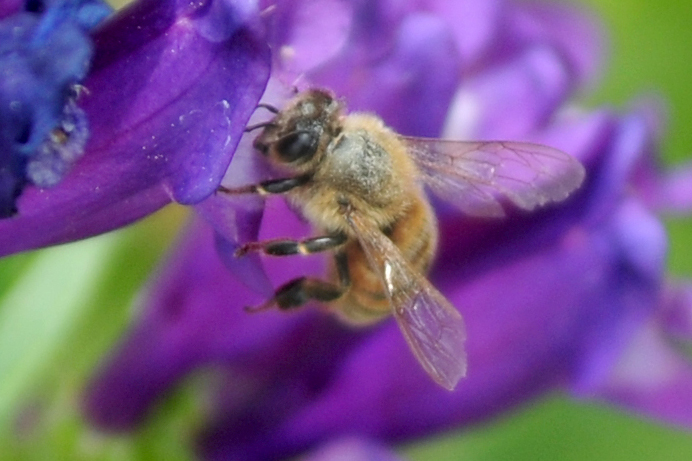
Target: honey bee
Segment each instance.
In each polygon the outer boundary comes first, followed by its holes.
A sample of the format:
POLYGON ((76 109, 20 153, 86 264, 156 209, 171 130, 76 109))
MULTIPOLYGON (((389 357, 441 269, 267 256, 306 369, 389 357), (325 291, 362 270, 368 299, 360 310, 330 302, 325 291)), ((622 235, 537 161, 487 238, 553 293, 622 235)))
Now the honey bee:
POLYGON ((245 131, 263 129, 252 144, 272 165, 285 173, 285 177, 237 188, 219 187, 220 192, 231 194, 280 194, 312 224, 318 235, 302 240, 280 239, 246 243, 238 248, 236 257, 256 250, 273 257, 331 251, 334 255, 327 280, 305 277, 295 279, 278 288, 271 299, 251 311, 269 308, 292 309, 312 300, 331 306, 343 319, 356 324, 370 324, 392 313, 412 352, 431 378, 446 389, 452 390, 466 373, 465 328, 461 315, 425 277, 434 257, 438 239, 437 220, 423 189, 424 185, 468 214, 478 216, 504 216, 503 199, 524 210, 565 199, 582 183, 585 173, 581 164, 570 156, 551 147, 523 142, 463 142, 401 136, 385 126, 381 119, 369 113, 346 113, 344 103, 327 90, 311 89, 295 96, 282 111, 262 104, 275 115, 270 121, 249 127, 245 131))

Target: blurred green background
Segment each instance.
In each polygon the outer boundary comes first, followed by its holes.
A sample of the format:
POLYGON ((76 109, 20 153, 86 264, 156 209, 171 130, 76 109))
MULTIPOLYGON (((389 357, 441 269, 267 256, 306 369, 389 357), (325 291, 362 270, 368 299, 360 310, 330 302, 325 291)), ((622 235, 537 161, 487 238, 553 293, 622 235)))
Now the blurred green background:
MULTIPOLYGON (((157 409, 150 422, 133 436, 108 437, 96 434, 83 425, 79 416, 79 392, 98 360, 118 338, 132 315, 130 306, 139 289, 173 240, 187 213, 181 207, 171 206, 133 227, 95 239, 0 260, 0 459, 24 459, 182 460, 191 458, 186 445, 198 422, 200 403, 196 401, 193 379, 157 409)), ((548 460, 685 460, 692 459, 692 434, 666 427, 596 403, 578 402, 556 394, 490 424, 460 434, 454 433, 402 448, 402 453, 414 460, 548 460)), ((671 165, 692 157, 692 97, 689 81, 692 56, 692 2, 629 0, 582 0, 602 20, 610 41, 602 79, 582 97, 585 105, 607 104, 624 110, 636 97, 657 95, 667 104, 669 118, 662 148, 664 160, 671 165)), ((692 277, 692 218, 666 221, 671 236, 669 266, 674 276, 692 277)))

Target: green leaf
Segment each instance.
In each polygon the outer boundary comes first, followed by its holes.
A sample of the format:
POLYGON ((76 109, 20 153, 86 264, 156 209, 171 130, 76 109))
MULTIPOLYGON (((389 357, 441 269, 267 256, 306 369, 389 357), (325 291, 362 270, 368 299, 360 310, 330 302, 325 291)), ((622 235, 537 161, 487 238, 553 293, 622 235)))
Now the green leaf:
POLYGON ((0 430, 10 422, 21 396, 50 365, 56 351, 67 338, 83 312, 89 308, 88 302, 104 272, 103 260, 107 260, 119 241, 118 235, 111 234, 75 244, 52 248, 41 252, 33 263, 6 294, 0 302, 0 430))

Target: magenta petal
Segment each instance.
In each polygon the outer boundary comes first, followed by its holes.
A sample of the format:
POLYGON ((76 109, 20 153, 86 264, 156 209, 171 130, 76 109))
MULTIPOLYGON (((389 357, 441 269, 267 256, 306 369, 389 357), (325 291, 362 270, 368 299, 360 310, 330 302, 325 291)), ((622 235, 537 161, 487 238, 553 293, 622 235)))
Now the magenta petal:
POLYGON ((19 217, 0 222, 0 255, 83 238, 125 225, 152 212, 173 200, 188 204, 201 201, 217 188, 230 162, 245 125, 262 93, 268 77, 269 53, 263 44, 242 24, 226 24, 213 35, 202 11, 176 11, 175 2, 141 1, 122 12, 119 17, 105 25, 95 37, 96 51, 92 71, 85 84, 88 91, 79 101, 89 117, 91 134, 84 156, 60 185, 48 190, 29 188, 19 201, 19 217))

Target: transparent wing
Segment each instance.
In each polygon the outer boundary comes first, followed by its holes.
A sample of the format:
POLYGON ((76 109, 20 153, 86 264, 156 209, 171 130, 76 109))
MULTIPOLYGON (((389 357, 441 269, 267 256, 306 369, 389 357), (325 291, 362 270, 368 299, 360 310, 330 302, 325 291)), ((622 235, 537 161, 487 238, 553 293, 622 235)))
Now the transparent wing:
POLYGON ((504 211, 500 203, 502 196, 523 210, 531 210, 550 202, 558 202, 567 198, 583 181, 585 174, 583 166, 571 156, 554 148, 538 144, 518 142, 465 142, 422 138, 402 137, 419 168, 422 178, 435 194, 455 205, 465 213, 477 216, 504 216, 504 211))
POLYGON ((466 357, 464 348, 465 328, 461 315, 431 283, 411 267, 393 242, 375 227, 366 224, 353 212, 347 217, 372 267, 380 276, 387 295, 392 306, 393 314, 407 342, 418 361, 429 375, 439 384, 449 390, 453 390, 458 382, 466 373, 466 357))

